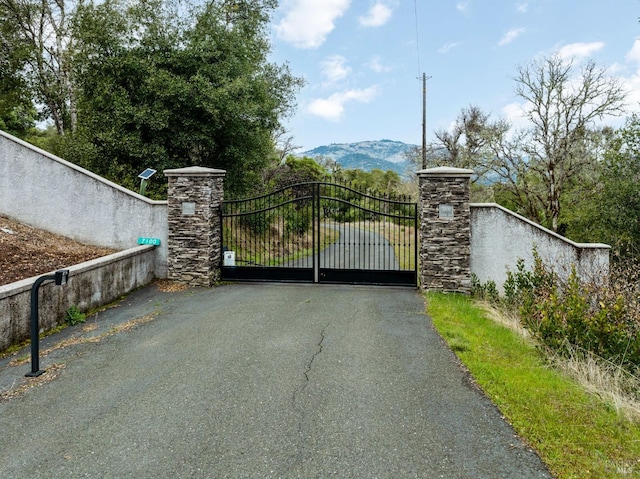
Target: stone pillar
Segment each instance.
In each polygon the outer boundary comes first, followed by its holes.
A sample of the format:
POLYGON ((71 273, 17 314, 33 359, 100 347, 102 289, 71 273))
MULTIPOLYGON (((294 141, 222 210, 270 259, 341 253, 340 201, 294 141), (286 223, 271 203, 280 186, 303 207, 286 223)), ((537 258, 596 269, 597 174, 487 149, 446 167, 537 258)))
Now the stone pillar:
POLYGON ((220 277, 222 257, 222 229, 220 211, 223 195, 223 181, 226 171, 200 167, 189 167, 187 168, 165 170, 164 173, 168 178, 168 279, 194 286, 212 286, 220 277))
POLYGON ((470 214, 469 197, 471 170, 446 167, 440 167, 418 171, 420 195, 419 215, 420 229, 420 248, 419 259, 421 288, 425 290, 445 291, 470 293, 471 287, 470 254, 470 214))

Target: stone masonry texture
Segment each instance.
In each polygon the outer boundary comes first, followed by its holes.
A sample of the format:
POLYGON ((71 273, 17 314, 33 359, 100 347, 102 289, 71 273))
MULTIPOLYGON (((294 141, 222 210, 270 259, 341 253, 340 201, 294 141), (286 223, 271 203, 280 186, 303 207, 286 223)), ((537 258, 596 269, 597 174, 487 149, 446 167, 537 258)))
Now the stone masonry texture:
POLYGON ((223 197, 223 183, 224 171, 201 168, 186 168, 182 170, 169 170, 164 173, 169 177, 168 194, 168 221, 169 225, 168 240, 168 279, 193 286, 211 286, 220 278, 221 260, 221 226, 220 209, 223 197), (186 202, 195 204, 194 214, 185 214, 182 207, 186 202))
POLYGON ((448 291, 469 294, 471 286, 470 255, 470 218, 469 195, 469 175, 453 176, 443 176, 419 174, 420 182, 420 267, 421 287, 426 290, 448 291), (453 206, 453 218, 440 218, 439 209, 440 204, 453 206))

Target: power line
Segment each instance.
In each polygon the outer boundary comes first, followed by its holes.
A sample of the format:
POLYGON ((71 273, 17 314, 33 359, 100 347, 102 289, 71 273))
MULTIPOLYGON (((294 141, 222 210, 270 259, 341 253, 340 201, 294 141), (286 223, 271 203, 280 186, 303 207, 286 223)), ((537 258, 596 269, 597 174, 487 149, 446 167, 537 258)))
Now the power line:
POLYGON ((417 65, 418 63, 418 80, 421 80, 422 86, 422 140, 421 157, 422 169, 426 168, 426 81, 431 78, 431 77, 422 72, 420 61, 421 56, 420 51, 419 28, 417 0, 414 0, 415 33, 416 37, 417 65))
POLYGON ((417 54, 418 74, 419 77, 422 72, 420 62, 420 58, 421 54, 420 53, 419 30, 418 13, 417 4, 417 0, 414 0, 414 12, 415 24, 416 46, 417 54))

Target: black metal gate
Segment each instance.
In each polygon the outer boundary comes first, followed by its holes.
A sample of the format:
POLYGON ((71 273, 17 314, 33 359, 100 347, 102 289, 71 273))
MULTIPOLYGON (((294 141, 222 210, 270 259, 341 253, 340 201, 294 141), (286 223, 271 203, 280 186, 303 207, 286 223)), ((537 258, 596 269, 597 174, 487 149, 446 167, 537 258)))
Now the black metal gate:
POLYGON ((401 198, 394 199, 369 195, 343 185, 323 182, 311 182, 292 185, 255 198, 224 201, 221 210, 223 230, 223 257, 222 280, 291 281, 416 286, 417 279, 417 204, 401 198))

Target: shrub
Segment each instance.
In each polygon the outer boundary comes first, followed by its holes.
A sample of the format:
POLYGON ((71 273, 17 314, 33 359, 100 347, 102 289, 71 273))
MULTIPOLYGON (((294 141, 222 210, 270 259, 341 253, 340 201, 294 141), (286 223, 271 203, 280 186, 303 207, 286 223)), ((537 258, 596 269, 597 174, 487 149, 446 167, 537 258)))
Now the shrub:
POLYGON ((285 231, 288 234, 293 234, 299 236, 303 236, 310 229, 312 221, 312 216, 308 210, 308 208, 303 208, 299 210, 295 208, 291 207, 285 213, 286 224, 285 231))
POLYGON ((524 261, 519 260, 514 272, 508 270, 503 299, 493 293, 495 286, 492 282, 482 285, 476 279, 473 288, 475 294, 518 313, 522 324, 542 346, 564 357, 574 356, 576 351, 582 351, 586 354, 593 354, 619 365, 635 376, 640 373, 640 286, 635 268, 631 266, 615 269, 609 276, 598 283, 581 281, 574 267, 566 281, 562 282, 550 267, 545 265, 534 250, 534 268, 530 271, 525 268, 524 261))
POLYGON ((499 303, 500 299, 499 293, 495 282, 491 280, 485 283, 481 283, 478 277, 473 273, 471 278, 472 288, 472 295, 488 301, 492 303, 499 303))
POLYGON ((255 235, 260 236, 266 233, 270 227, 271 223, 271 219, 267 212, 261 212, 240 216, 239 217, 239 224, 245 227, 255 235))

